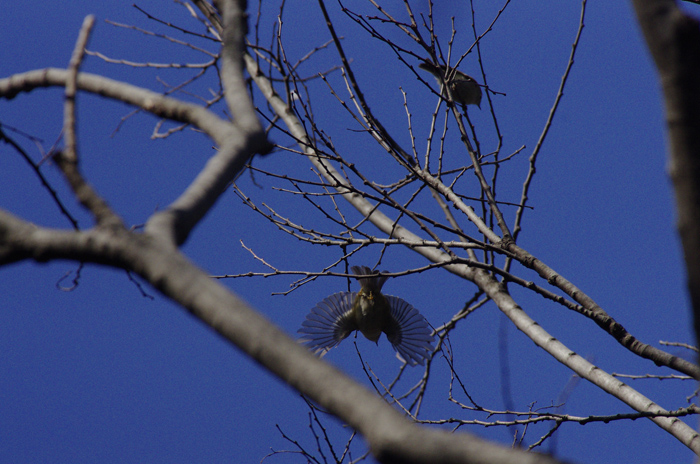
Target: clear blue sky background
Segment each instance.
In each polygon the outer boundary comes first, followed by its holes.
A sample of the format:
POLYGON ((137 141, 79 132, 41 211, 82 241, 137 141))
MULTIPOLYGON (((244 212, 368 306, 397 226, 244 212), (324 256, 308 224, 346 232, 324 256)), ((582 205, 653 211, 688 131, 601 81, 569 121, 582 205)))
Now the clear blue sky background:
MULTIPOLYGON (((73 263, 19 263, 0 270, 0 462, 259 462, 271 449, 290 449, 274 425, 314 451, 303 400, 179 308, 146 287, 153 299, 144 297, 124 272, 92 266, 83 269, 77 289, 65 291, 78 267, 73 263)), ((662 106, 657 78, 627 2, 589 2, 582 42, 556 121, 543 149, 520 244, 583 289, 640 340, 658 346, 659 340, 694 343, 667 174, 662 106)), ((527 149, 503 169, 500 198, 517 202, 528 160, 551 106, 575 36, 580 9, 578 2, 514 2, 481 46, 490 86, 508 96, 493 96, 507 153, 525 144, 527 149)), ((85 174, 128 224, 142 224, 153 211, 173 201, 211 154, 211 142, 189 131, 162 141, 149 141, 155 118, 137 114, 113 133, 130 107, 81 94, 79 106, 81 152, 85 174)), ((46 1, 6 3, 0 24, 2 77, 34 69, 66 66, 84 16, 93 12, 98 20, 90 48, 116 58, 164 63, 207 60, 203 55, 103 23, 105 18, 186 38, 151 22, 126 2, 46 1)), ((317 271, 337 257, 337 251, 313 248, 282 234, 248 210, 232 192, 225 195, 183 248, 189 257, 213 275, 266 270, 241 247, 241 241, 282 269, 317 271)), ((380 45, 368 46, 366 34, 341 16, 333 2, 328 2, 370 102, 402 144, 408 144, 400 86, 407 92, 420 147, 424 147, 425 124, 437 100, 380 45)), ((557 434, 557 456, 582 462, 692 462, 692 452, 647 420, 608 424, 564 425, 557 434)), ((635 358, 585 318, 512 288, 526 312, 569 347, 609 372, 667 374, 671 372, 635 358)), ((473 398, 486 407, 502 409, 497 352, 501 314, 492 304, 474 313, 452 337, 456 364, 473 398)), ((321 279, 286 296, 270 296, 287 289, 293 278, 223 280, 223 282, 293 336, 310 307, 328 294, 346 289, 344 279, 321 279)), ((515 409, 554 405, 571 374, 510 326, 508 333, 515 409)), ((69 227, 26 163, 7 146, 1 146, 0 207, 43 226, 69 227)), ((417 306, 434 326, 447 321, 473 293, 474 287, 440 270, 388 281, 385 289, 417 306)), ((53 88, 1 102, 0 121, 40 138, 45 151, 58 139, 62 122, 62 90, 53 88)), ((293 61, 329 38, 315 2, 289 1, 284 24, 288 54, 293 61)), ((354 127, 328 94, 317 94, 317 112, 334 131, 334 141, 359 164, 387 155, 347 127, 354 127)), ((88 57, 84 70, 161 91, 156 76, 174 85, 184 74, 167 70, 135 70, 88 57)), ((570 396, 564 412, 582 416, 630 411, 627 407, 582 381, 570 396)), ((683 406, 696 385, 691 381, 635 380, 631 384, 669 410, 683 406)), ((445 363, 437 366, 422 418, 477 417, 447 404, 445 363)), ((400 366, 385 338, 377 347, 365 340, 357 340, 364 357, 386 381, 400 366)), ((183 8, 167 0, 136 2, 151 13, 186 27, 197 28, 183 8)), ((281 214, 293 215, 299 207, 274 193, 264 178, 260 189, 244 174, 239 185, 258 201, 274 198, 281 214)), ((325 358, 367 384, 350 339, 325 358)), ((436 6, 441 37, 445 42, 450 16, 457 16, 460 28, 466 24, 466 2, 436 6)), ((309 167, 287 153, 277 153, 255 163, 295 173, 308 173, 309 167)), ((71 198, 54 167, 47 163, 43 169, 84 228, 92 223, 71 198)), ((425 264, 417 255, 392 250, 380 267, 396 271, 425 264)), ((470 109, 473 122, 484 131, 484 146, 494 145, 489 111, 470 109)), ((304 68, 310 74, 336 63, 336 53, 327 50, 304 68)), ((462 429, 508 444, 512 433, 505 429, 462 429)), ((476 24, 482 32, 497 10, 482 6, 476 24)), ((476 60, 469 56, 460 69, 479 77, 476 60)), ((374 264, 378 250, 367 251, 355 264, 374 264)), ((547 429, 534 427, 524 440, 530 445, 547 429)), ((10 132, 38 160, 37 146, 10 132)), ((282 455, 265 462, 305 462, 297 456, 282 455)), ((457 38, 459 53, 471 43, 466 33, 457 38)), ((350 433, 328 421, 334 438, 350 433)), ((404 389, 420 377, 419 369, 408 374, 404 389)), ((453 150, 462 156, 457 138, 451 131, 453 150)), ((670 346, 669 351, 688 358, 688 352, 670 346)), ((269 40, 270 16, 261 35, 269 40)), ((518 273, 531 280, 537 277, 516 267, 518 273)), ((215 52, 215 45, 200 40, 199 44, 215 52)), ((364 2, 348 2, 349 7, 365 8, 364 2)))

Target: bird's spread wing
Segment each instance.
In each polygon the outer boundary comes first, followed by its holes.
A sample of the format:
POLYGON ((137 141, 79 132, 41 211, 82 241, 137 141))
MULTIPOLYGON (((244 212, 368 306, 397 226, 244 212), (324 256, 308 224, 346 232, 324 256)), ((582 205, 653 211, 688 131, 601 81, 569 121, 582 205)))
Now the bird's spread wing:
POLYGON ((337 345, 353 331, 358 329, 356 321, 351 316, 351 312, 356 293, 342 292, 331 295, 320 302, 310 311, 298 332, 305 335, 298 341, 306 344, 314 352, 326 352, 337 345))
POLYGON ((425 360, 433 349, 432 343, 433 339, 432 331, 426 319, 420 314, 418 310, 401 298, 386 295, 386 297, 391 309, 392 322, 385 332, 389 340, 402 359, 411 365, 424 364, 425 360))

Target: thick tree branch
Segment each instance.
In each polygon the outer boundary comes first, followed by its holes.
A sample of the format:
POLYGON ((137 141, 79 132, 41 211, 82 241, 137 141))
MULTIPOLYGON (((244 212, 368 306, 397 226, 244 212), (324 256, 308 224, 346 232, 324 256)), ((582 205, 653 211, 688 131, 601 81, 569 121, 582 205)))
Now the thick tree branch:
POLYGON ((178 246, 184 243, 192 230, 212 207, 230 183, 256 153, 267 154, 272 148, 260 123, 251 100, 248 95, 243 74, 243 55, 245 47, 244 41, 247 29, 246 14, 238 0, 220 0, 220 7, 224 12, 225 28, 223 33, 221 78, 224 88, 224 95, 234 119, 225 141, 219 145, 219 152, 212 157, 194 181, 179 198, 165 210, 154 215, 147 223, 147 231, 154 233, 165 232, 172 236, 172 241, 178 246))
POLYGON ((166 296, 181 305, 282 380, 358 430, 367 440, 374 455, 382 462, 443 463, 533 463, 554 463, 558 461, 546 456, 498 446, 465 433, 452 433, 414 425, 386 402, 307 350, 184 257, 180 252, 162 241, 145 234, 96 228, 85 232, 61 232, 34 226, 0 210, 0 263, 30 259, 45 261, 57 259, 74 259, 128 269, 138 274, 166 296))
POLYGON ((650 51, 659 72, 664 98, 670 147, 669 156, 669 173, 675 189, 678 228, 683 248, 687 274, 687 283, 693 309, 696 338, 700 340, 700 26, 697 19, 691 18, 681 11, 673 0, 633 0, 638 20, 650 51))
POLYGON ((224 24, 222 50, 221 54, 222 70, 220 77, 224 88, 225 99, 234 118, 234 123, 244 131, 264 138, 264 132, 248 94, 243 71, 243 56, 245 52, 245 37, 247 33, 247 14, 240 0, 219 0, 217 3, 221 9, 224 24))

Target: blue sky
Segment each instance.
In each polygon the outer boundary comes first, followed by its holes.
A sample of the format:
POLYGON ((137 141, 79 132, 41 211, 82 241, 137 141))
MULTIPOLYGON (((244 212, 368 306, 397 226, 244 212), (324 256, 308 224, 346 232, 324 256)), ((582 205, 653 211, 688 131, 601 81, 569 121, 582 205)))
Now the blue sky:
MULTIPOLYGON (((0 461, 9 462, 259 462, 271 449, 290 449, 275 426, 314 451, 306 405, 299 396, 167 299, 145 286, 145 297, 124 272, 91 265, 82 269, 78 287, 66 292, 78 266, 73 262, 25 263, 0 268, 0 461)), ((657 78, 628 4, 589 2, 582 40, 559 112, 540 156, 537 173, 519 244, 575 283, 640 340, 658 346, 659 340, 694 343, 666 164, 662 101, 657 78)), ((499 182, 499 198, 517 202, 527 164, 555 96, 577 28, 581 5, 575 2, 514 2, 481 45, 489 86, 507 96, 492 96, 507 153, 525 144, 526 150, 503 168, 499 182)), ((81 93, 79 100, 80 148, 85 175, 129 225, 142 224, 152 212, 175 199, 212 152, 210 140, 189 130, 165 140, 149 141, 156 119, 139 113, 114 132, 130 107, 81 93)), ((69 3, 32 1, 6 4, 2 30, 2 76, 45 67, 66 67, 83 17, 92 12, 98 20, 89 48, 116 58, 164 63, 207 60, 204 55, 104 23, 105 19, 178 35, 150 21, 127 3, 75 1, 69 3)), ((240 242, 282 269, 318 271, 338 257, 337 250, 309 246, 277 231, 229 192, 220 200, 182 249, 191 259, 214 276, 264 270, 240 242)), ((409 144, 401 88, 407 92, 419 146, 424 147, 426 123, 437 100, 384 46, 368 45, 367 36, 329 4, 367 98, 401 144, 409 144)), ((692 452, 647 420, 609 424, 563 425, 557 435, 556 455, 579 462, 691 462, 692 452)), ((635 357, 587 320, 513 286, 512 294, 528 313, 565 344, 609 372, 671 374, 635 357)), ((501 410, 498 346, 502 316, 495 306, 487 305, 465 320, 452 337, 456 365, 472 396, 482 405, 501 410)), ((220 280, 293 336, 311 306, 329 294, 347 289, 343 278, 319 279, 283 297, 293 277, 220 280)), ((572 374, 506 323, 515 408, 522 410, 553 405, 572 374)), ((5 145, 0 172, 0 207, 42 226, 70 227, 24 161, 5 145)), ((474 292, 474 286, 439 270, 388 280, 385 290, 414 304, 434 326, 448 320, 474 292)), ((0 122, 40 138, 44 151, 57 141, 62 123, 62 89, 39 90, 1 103, 0 122)), ((386 153, 349 128, 355 128, 320 81, 311 83, 318 118, 326 121, 336 144, 356 162, 381 173, 386 153)), ((296 60, 329 38, 316 4, 289 1, 284 26, 287 54, 296 60)), ((84 70, 157 90, 182 79, 182 71, 133 69, 87 57, 84 70)), ((273 189, 272 180, 243 174, 238 185, 257 202, 271 202, 279 212, 315 224, 318 218, 273 189)), ((581 381, 566 402, 566 413, 582 416, 628 412, 628 407, 581 381)), ((669 410, 683 406, 696 385, 691 381, 635 380, 630 384, 669 410)), ((438 363, 422 418, 475 417, 446 402, 448 373, 444 363, 438 363)), ((384 380, 393 378, 400 365, 385 338, 376 345, 358 338, 361 354, 384 380)), ((350 338, 324 358, 368 385, 350 338)), ((193 29, 197 27, 183 8, 169 1, 151 0, 136 3, 151 13, 193 29)), ((309 165, 283 151, 255 161, 256 166, 309 176, 309 165)), ((41 168, 84 228, 92 221, 74 202, 55 168, 48 163, 41 168)), ((440 38, 447 41, 450 15, 464 27, 467 5, 436 5, 440 38)), ((427 264, 409 251, 391 249, 380 268, 395 271, 427 264)), ((494 145, 491 115, 485 108, 468 110, 486 148, 494 145)), ((466 431, 509 445, 512 432, 502 428, 464 427, 466 431)), ((338 63, 330 48, 300 69, 310 74, 338 63)), ((496 10, 481 5, 476 26, 483 31, 496 10)), ((375 264, 379 248, 361 253, 352 264, 375 264)), ((37 161, 41 155, 35 144, 8 131, 37 161)), ((470 54, 460 69, 479 77, 477 61, 470 54)), ((344 438, 349 432, 326 418, 333 437, 344 438)), ((531 445, 547 428, 533 428, 524 441, 531 445)), ((282 455, 265 462, 305 462, 297 456, 282 455)), ((464 33, 455 41, 460 52, 472 43, 464 33)), ((464 156, 452 128, 451 150, 464 156)), ((418 369, 406 376, 405 388, 421 376, 418 369)), ((529 280, 537 277, 517 266, 514 271, 529 280)), ((341 91, 343 86, 337 72, 329 81, 341 91)), ((268 44, 271 19, 260 34, 268 44)), ((671 353, 689 357, 681 348, 666 347, 671 353)), ((347 7, 366 8, 365 2, 348 2, 347 7)), ((198 44, 216 52, 215 45, 199 40, 198 44)), ((511 223, 515 210, 503 209, 511 223)))

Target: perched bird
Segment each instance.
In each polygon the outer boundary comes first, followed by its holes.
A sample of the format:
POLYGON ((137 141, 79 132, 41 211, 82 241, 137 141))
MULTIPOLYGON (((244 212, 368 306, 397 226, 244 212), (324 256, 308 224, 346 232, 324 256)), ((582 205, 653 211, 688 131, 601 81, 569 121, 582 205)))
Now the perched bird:
POLYGON ((360 282, 361 288, 359 292, 346 292, 336 293, 326 298, 312 308, 298 332, 304 334, 300 341, 304 343, 313 351, 323 354, 337 345, 354 331, 358 330, 368 339, 377 343, 382 331, 398 353, 399 358, 411 365, 422 364, 433 349, 433 339, 432 330, 424 317, 411 305, 402 299, 394 296, 383 295, 380 290, 388 277, 374 274, 372 270, 365 266, 352 266, 352 271, 360 282))
POLYGON ((477 105, 480 109, 480 104, 482 97, 482 92, 478 83, 470 76, 454 68, 447 68, 441 64, 439 67, 428 61, 424 61, 419 64, 419 68, 429 72, 436 78, 438 85, 442 86, 444 79, 452 99, 456 102, 466 106, 472 104, 477 105))

